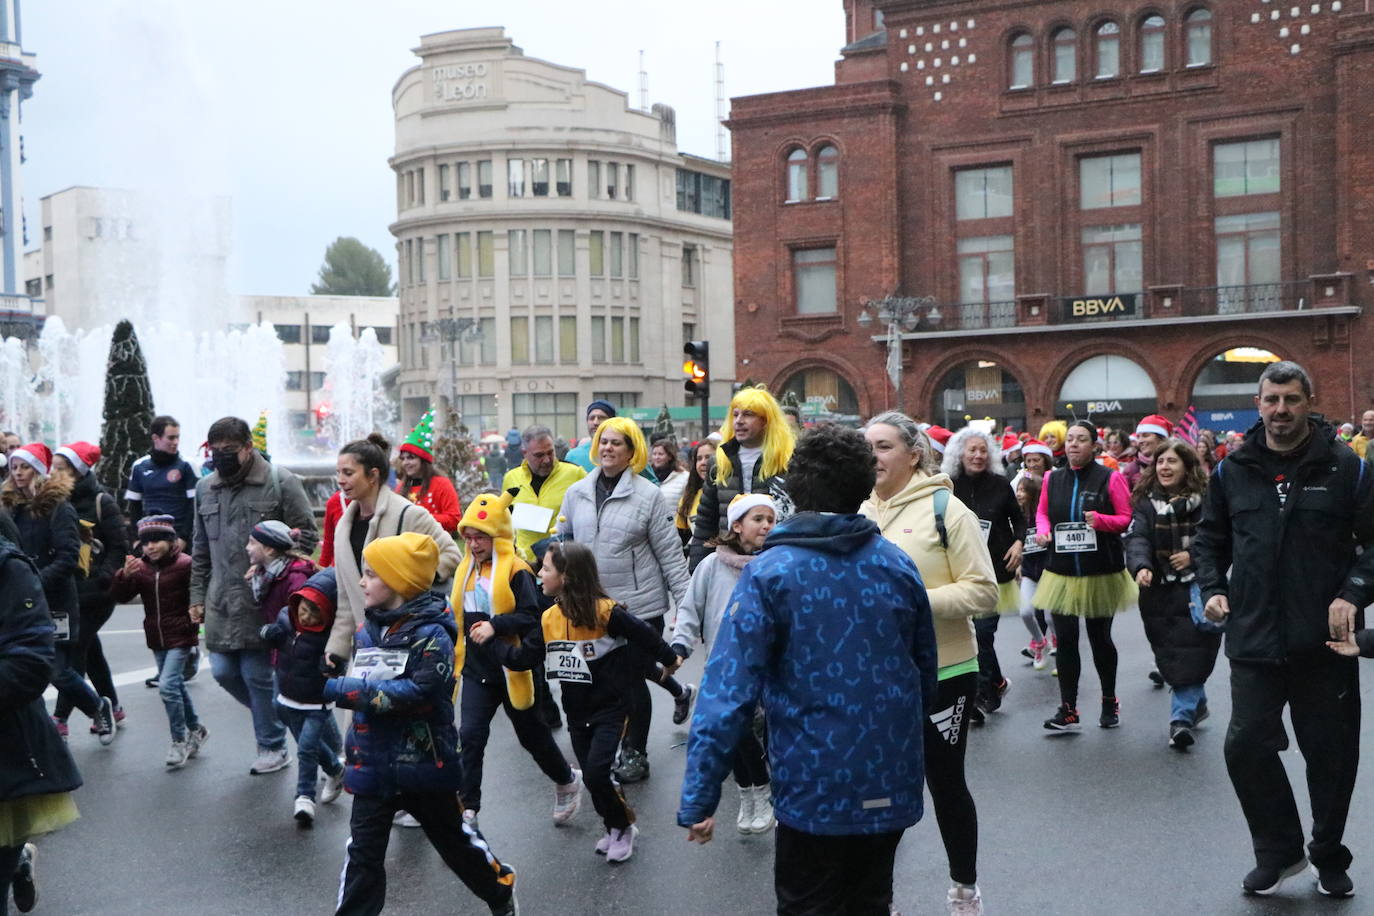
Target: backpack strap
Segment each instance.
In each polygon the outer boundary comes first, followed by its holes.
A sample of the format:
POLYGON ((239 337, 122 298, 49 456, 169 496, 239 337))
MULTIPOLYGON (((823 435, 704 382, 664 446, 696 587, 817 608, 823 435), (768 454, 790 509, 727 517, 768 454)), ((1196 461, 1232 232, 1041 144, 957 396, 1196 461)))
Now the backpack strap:
POLYGON ((402 533, 404 529, 403 527, 405 515, 412 504, 407 503, 402 509, 399 515, 395 534, 398 536, 402 533))
POLYGON ((948 536, 945 521, 945 513, 950 499, 950 491, 943 487, 938 487, 932 495, 935 527, 939 537, 942 549, 948 549, 948 536))

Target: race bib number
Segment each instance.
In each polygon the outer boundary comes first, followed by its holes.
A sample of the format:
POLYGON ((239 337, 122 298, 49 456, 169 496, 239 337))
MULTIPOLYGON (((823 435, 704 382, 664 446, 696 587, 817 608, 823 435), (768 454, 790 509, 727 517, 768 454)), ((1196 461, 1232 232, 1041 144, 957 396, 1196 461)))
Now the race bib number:
POLYGON ((408 648, 390 649, 372 647, 359 650, 353 660, 348 676, 368 680, 381 681, 399 678, 404 674, 409 655, 408 648))
POLYGON ((1042 552, 1046 549, 1037 540, 1037 530, 1032 527, 1027 529, 1023 552, 1025 554, 1032 554, 1042 552))
POLYGON ((69 616, 65 614, 60 615, 53 615, 52 619, 56 628, 55 639, 59 641, 70 640, 70 620, 69 616))
POLYGON ((587 662, 589 658, 595 657, 595 649, 591 641, 557 641, 546 643, 546 679, 568 682, 588 684, 592 683, 593 677, 587 662))
POLYGON ((985 543, 989 541, 992 524, 990 520, 979 519, 982 538, 985 543))
POLYGON ((1073 553, 1090 552, 1097 549, 1097 536, 1095 531, 1085 522, 1056 523, 1054 530, 1054 545, 1057 553, 1073 553))

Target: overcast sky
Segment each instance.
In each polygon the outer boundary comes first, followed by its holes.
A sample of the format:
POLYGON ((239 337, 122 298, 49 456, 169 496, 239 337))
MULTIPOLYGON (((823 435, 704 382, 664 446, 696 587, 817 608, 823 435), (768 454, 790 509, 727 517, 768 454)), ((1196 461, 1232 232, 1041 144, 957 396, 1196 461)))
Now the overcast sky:
POLYGON ((777 4, 760 0, 699 0, 685 5, 608 0, 591 3, 513 0, 498 4, 428 0, 245 0, 220 4, 175 0, 23 0, 24 47, 37 55, 42 77, 24 111, 26 163, 23 178, 31 246, 36 245, 39 197, 76 184, 221 193, 233 196, 236 258, 230 276, 231 293, 298 294, 309 292, 328 242, 340 235, 355 235, 394 261, 394 244, 386 225, 395 218, 394 177, 386 162, 395 144, 390 91, 399 74, 419 61, 411 52, 423 33, 500 24, 528 55, 587 70, 589 78, 629 93, 632 106, 638 102, 638 50, 646 50, 651 99, 676 107, 680 149, 703 156, 715 156, 714 41, 723 41, 727 97, 829 84, 843 35, 843 0, 789 0, 785 18, 777 4))

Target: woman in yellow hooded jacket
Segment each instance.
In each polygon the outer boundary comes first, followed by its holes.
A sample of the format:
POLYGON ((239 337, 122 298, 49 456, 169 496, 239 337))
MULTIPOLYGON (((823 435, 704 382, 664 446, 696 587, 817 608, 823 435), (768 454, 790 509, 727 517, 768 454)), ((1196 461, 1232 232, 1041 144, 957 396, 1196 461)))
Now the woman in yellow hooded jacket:
POLYGON ((938 690, 924 729, 926 777, 948 859, 951 879, 948 902, 969 907, 982 900, 977 884, 977 812, 963 773, 967 728, 973 714, 979 669, 972 617, 993 612, 999 602, 996 576, 977 516, 952 495, 952 480, 940 471, 928 439, 912 419, 894 410, 873 418, 864 431, 878 461, 874 492, 859 511, 877 523, 883 535, 905 551, 918 568, 931 605, 938 648, 938 690))
POLYGON ((497 710, 504 709, 521 745, 555 785, 554 823, 561 825, 571 819, 579 808, 582 785, 581 772, 570 767, 541 716, 533 707, 534 699, 532 672, 504 670, 494 650, 493 638, 517 646, 528 631, 538 626, 543 607, 535 577, 526 563, 516 555, 510 506, 517 491, 513 488, 502 495, 480 494, 470 504, 457 526, 467 551, 456 572, 450 603, 467 638, 455 641, 455 667, 461 676, 460 739, 463 776, 460 792, 466 821, 474 824, 480 809, 484 751, 490 735, 490 724, 497 710))

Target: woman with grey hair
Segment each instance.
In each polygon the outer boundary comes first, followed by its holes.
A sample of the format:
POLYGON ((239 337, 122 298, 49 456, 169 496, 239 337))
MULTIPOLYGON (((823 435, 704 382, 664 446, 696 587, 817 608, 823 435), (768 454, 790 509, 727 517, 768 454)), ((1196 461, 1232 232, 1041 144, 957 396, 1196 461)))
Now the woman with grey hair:
POLYGON ((971 426, 955 433, 947 443, 941 469, 952 479, 954 495, 978 516, 983 541, 993 567, 998 585, 998 602, 993 610, 976 618, 974 623, 978 646, 979 674, 978 707, 986 714, 999 708, 1010 684, 1000 668, 995 647, 995 637, 1001 615, 1019 612, 1020 597, 1016 580, 1025 540, 1026 521, 1012 488, 1004 476, 1001 449, 993 436, 971 426))
POLYGON ((963 772, 969 717, 977 714, 974 705, 978 674, 977 649, 970 617, 992 611, 998 602, 995 575, 976 515, 953 495, 950 477, 940 472, 929 439, 909 417, 896 411, 873 417, 864 431, 877 462, 874 492, 859 511, 875 522, 884 536, 903 549, 918 567, 932 607, 939 654, 938 690, 924 726, 926 777, 946 851, 953 885, 946 896, 950 913, 982 913, 977 879, 977 811, 963 772))

